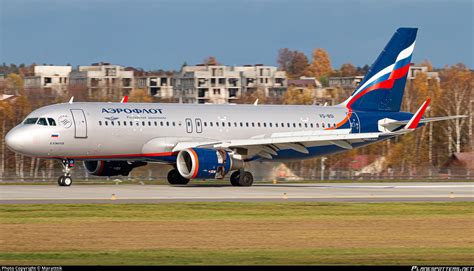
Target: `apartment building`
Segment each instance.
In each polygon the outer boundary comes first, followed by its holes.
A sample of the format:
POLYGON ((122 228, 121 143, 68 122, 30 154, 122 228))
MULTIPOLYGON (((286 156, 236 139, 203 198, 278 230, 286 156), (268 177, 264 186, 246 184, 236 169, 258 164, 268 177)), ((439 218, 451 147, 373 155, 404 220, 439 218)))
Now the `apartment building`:
POLYGON ((282 96, 286 88, 286 73, 281 71, 277 71, 276 67, 259 65, 232 66, 212 65, 198 65, 194 66, 184 66, 181 71, 175 75, 174 95, 180 99, 182 103, 234 103, 244 93, 255 91, 259 89, 263 90, 267 96, 282 96))
POLYGON ((161 99, 173 99, 173 88, 175 80, 173 76, 173 72, 135 72, 135 84, 136 88, 141 89, 145 89, 149 95, 161 99))
POLYGON ((95 63, 90 66, 79 66, 78 69, 70 73, 70 77, 69 84, 73 86, 83 86, 87 88, 88 94, 90 96, 101 96, 110 97, 128 95, 134 87, 134 75, 132 70, 127 70, 121 66, 102 62, 100 63, 95 63))
POLYGON ((63 94, 67 89, 68 84, 69 76, 72 70, 72 66, 56 66, 38 65, 33 67, 32 73, 25 75, 24 80, 24 86, 26 90, 40 89, 49 91, 51 95, 58 94, 63 94))

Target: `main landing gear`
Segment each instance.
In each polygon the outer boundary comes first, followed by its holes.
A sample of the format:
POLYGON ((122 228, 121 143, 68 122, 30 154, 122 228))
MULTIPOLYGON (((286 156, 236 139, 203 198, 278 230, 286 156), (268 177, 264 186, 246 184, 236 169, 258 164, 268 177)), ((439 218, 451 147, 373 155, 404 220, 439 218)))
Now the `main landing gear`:
POLYGON ((62 159, 63 171, 64 175, 59 177, 58 180, 58 185, 61 186, 70 186, 72 183, 72 179, 70 175, 70 171, 73 166, 74 168, 74 160, 68 159, 64 159, 63 161, 62 159))
POLYGON ((230 181, 233 186, 251 186, 253 183, 253 176, 250 172, 242 170, 238 170, 238 171, 233 172, 230 177, 230 181))
POLYGON ((190 180, 183 177, 181 175, 177 169, 173 169, 170 171, 169 172, 167 177, 169 184, 176 185, 184 185, 188 183, 189 183, 190 180))

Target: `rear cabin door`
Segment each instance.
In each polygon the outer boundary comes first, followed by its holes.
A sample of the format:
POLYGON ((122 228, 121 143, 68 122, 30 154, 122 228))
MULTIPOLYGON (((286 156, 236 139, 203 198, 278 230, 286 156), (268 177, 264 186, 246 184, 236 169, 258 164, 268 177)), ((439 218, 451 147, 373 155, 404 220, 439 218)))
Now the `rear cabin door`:
POLYGON ((75 138, 87 138, 87 124, 86 120, 85 115, 82 109, 71 109, 72 114, 75 127, 75 138))

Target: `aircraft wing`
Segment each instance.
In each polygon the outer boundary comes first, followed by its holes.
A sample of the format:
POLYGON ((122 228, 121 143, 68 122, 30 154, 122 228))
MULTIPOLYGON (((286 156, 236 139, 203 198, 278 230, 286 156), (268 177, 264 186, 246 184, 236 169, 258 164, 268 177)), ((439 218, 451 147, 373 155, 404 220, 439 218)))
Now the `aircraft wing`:
MULTIPOLYGON (((454 116, 444 116, 440 117, 424 118, 419 121, 419 123, 426 123, 438 121, 449 120, 451 119, 464 118, 468 116, 464 115, 456 115, 454 116)), ((383 126, 399 126, 408 124, 409 120, 404 120, 406 121, 398 121, 388 122, 384 124, 380 124, 383 126)))
POLYGON ((281 149, 291 149, 303 153, 309 153, 307 146, 316 145, 335 145, 347 149, 352 149, 352 142, 371 141, 376 139, 383 133, 350 133, 351 129, 338 129, 340 130, 312 131, 305 131, 278 133, 274 133, 269 135, 263 135, 245 139, 240 139, 224 140, 217 142, 180 142, 173 148, 173 152, 188 148, 194 148, 198 147, 205 148, 216 148, 233 149, 237 148, 250 150, 255 154, 265 158, 271 159, 272 157, 277 155, 277 151, 281 149))

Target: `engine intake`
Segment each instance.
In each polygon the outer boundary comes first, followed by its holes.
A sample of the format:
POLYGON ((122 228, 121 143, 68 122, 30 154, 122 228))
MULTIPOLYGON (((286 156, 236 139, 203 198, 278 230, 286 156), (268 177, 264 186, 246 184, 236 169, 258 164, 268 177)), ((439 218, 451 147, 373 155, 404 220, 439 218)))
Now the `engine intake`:
POLYGON ((84 161, 84 166, 87 172, 92 175, 99 176, 115 176, 119 175, 128 176, 131 171, 136 167, 145 166, 148 163, 142 162, 132 162, 130 163, 126 161, 104 161, 100 160, 98 161, 84 161))
POLYGON ((243 168, 243 161, 231 157, 231 156, 227 151, 215 149, 195 148, 190 148, 179 151, 177 158, 177 168, 179 172, 184 178, 191 179, 199 178, 204 179, 221 179, 231 170, 243 168))

